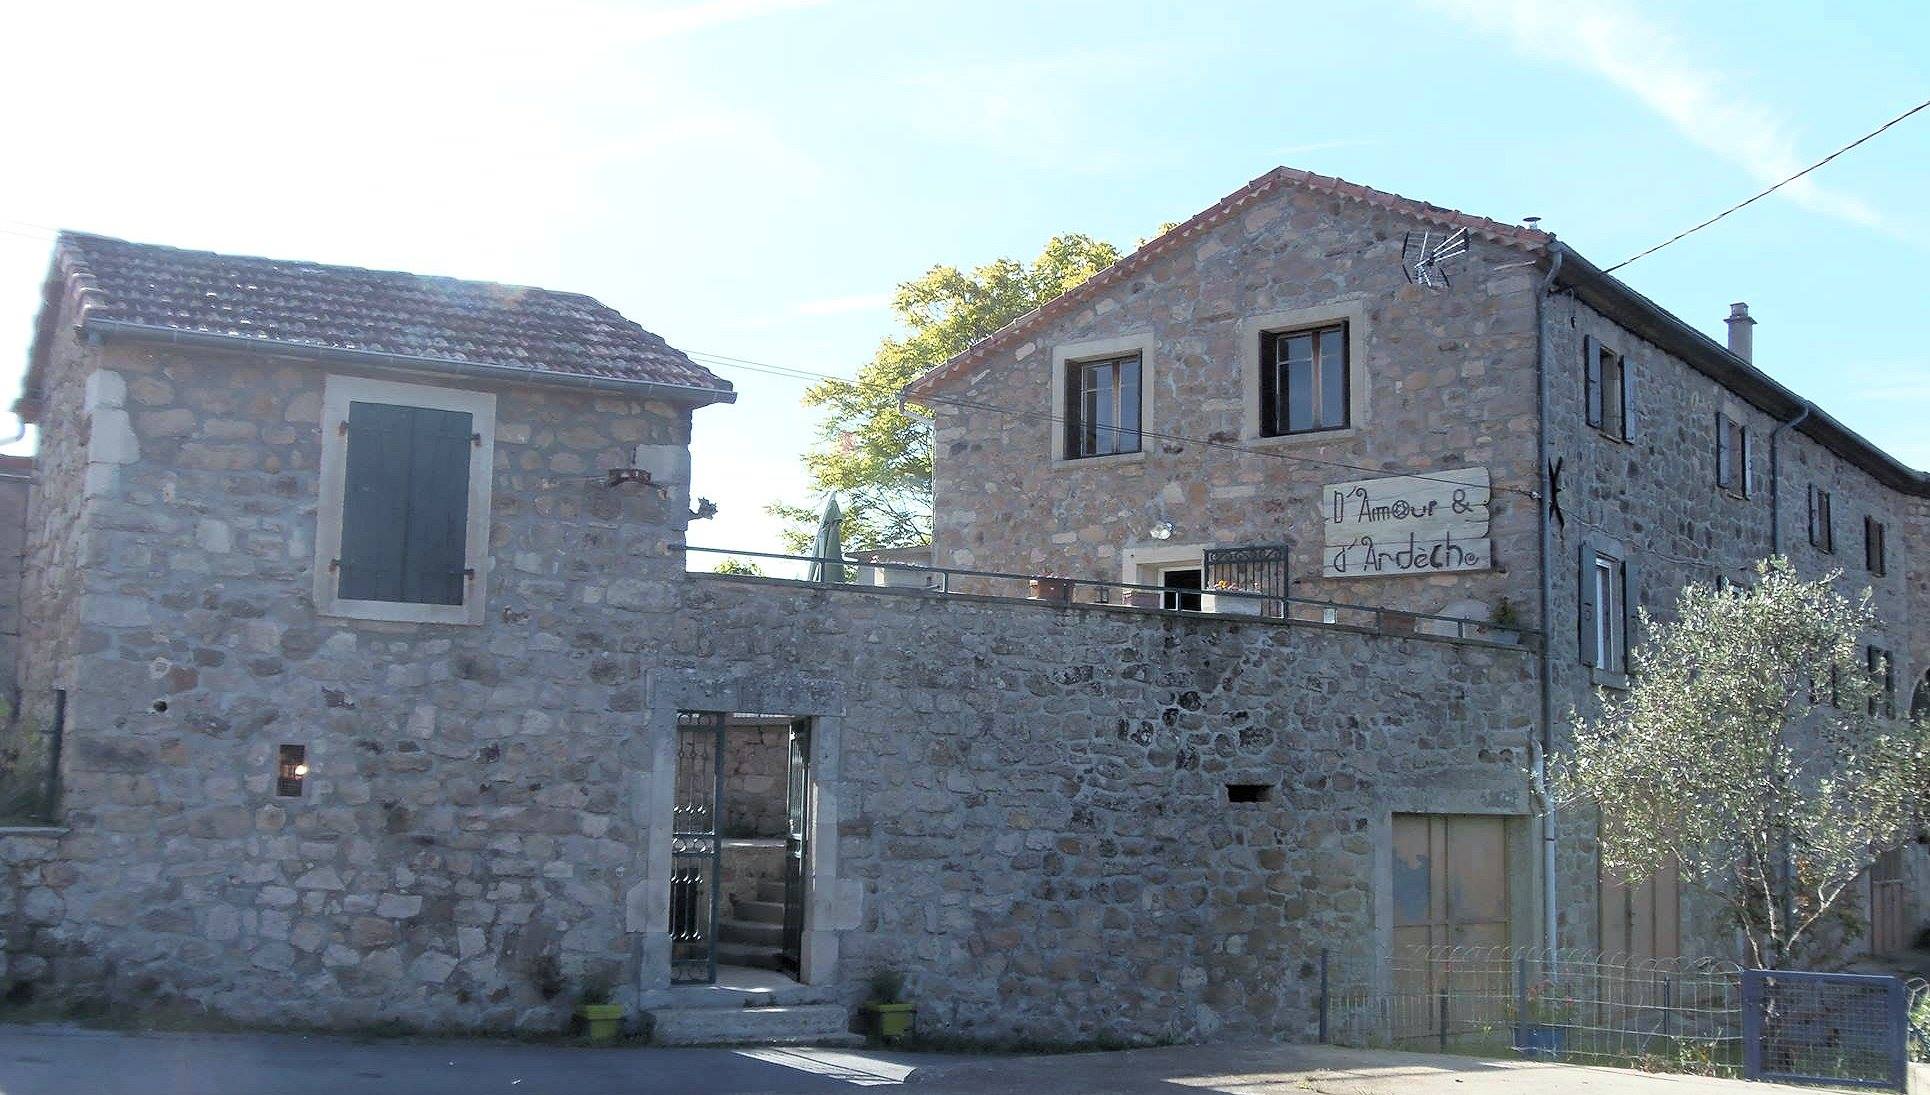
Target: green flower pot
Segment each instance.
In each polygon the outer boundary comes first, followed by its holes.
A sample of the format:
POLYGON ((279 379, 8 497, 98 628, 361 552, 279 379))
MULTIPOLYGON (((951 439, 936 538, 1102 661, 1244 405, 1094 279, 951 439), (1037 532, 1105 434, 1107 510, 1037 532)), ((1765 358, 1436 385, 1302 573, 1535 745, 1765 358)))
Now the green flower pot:
POLYGON ((863 1008, 870 1020, 871 1032, 877 1037, 885 1041, 899 1041, 912 1032, 916 1011, 915 1005, 905 1003, 874 1003, 864 1003, 863 1008))
POLYGON ((624 1014, 623 1004, 581 1004, 576 1008, 577 1015, 584 1020, 590 1040, 599 1042, 613 1040, 619 1035, 624 1014))

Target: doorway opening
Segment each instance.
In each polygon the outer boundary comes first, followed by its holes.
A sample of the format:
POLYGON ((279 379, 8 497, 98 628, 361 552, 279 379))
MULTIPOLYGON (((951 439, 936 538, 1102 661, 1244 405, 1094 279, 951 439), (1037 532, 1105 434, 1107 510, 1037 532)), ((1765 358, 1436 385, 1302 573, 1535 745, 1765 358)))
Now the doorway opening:
POLYGON ((1174 610, 1198 611, 1202 608, 1201 592, 1203 588, 1203 569, 1198 566, 1161 569, 1160 584, 1167 592, 1162 595, 1164 609, 1174 610))
POLYGON ((678 717, 676 791, 673 815, 670 920, 673 984, 777 984, 800 977, 809 877, 811 719, 781 715, 682 711, 678 717))

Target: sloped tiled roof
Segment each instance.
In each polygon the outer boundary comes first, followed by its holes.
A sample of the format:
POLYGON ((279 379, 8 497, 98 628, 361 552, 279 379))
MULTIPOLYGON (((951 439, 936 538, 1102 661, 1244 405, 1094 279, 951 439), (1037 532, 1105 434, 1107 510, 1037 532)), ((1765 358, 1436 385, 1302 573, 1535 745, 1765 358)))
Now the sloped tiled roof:
POLYGON ((1554 237, 1542 231, 1499 222, 1330 177, 1282 166, 1263 174, 1150 241, 1081 284, 1016 319, 908 384, 905 394, 913 398, 958 375, 1041 325, 1077 309, 1115 284, 1138 273, 1159 258, 1275 192, 1291 188, 1370 205, 1421 222, 1449 229, 1467 228, 1472 236, 1533 251, 1543 250, 1554 237))
POLYGON ((642 327, 588 296, 505 284, 179 249, 66 231, 57 240, 48 306, 54 306, 56 292, 79 295, 82 326, 123 334, 214 336, 243 346, 252 339, 279 353, 294 348, 407 358, 431 367, 473 365, 522 370, 538 381, 545 375, 686 389, 696 403, 734 399, 731 385, 642 327))

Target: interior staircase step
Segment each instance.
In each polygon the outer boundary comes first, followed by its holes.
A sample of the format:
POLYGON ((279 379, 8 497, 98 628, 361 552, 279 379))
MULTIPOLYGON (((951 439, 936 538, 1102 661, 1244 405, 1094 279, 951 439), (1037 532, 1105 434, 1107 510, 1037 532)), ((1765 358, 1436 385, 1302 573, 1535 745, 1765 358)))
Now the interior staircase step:
POLYGON ((755 946, 782 948, 784 929, 782 924, 726 918, 720 922, 720 941, 727 943, 738 943, 755 946))
POLYGON ((783 968, 782 954, 780 948, 731 942, 720 939, 716 946, 719 963, 772 970, 779 970, 783 968))
POLYGON ((863 1045, 864 1037, 851 1033, 849 1009, 835 1003, 765 1007, 671 1007, 651 1009, 646 1012, 652 1021, 653 1041, 661 1045, 756 1045, 765 1044, 863 1045))
POLYGON ((743 900, 739 899, 732 902, 736 919, 782 925, 784 921, 784 905, 782 901, 743 900))

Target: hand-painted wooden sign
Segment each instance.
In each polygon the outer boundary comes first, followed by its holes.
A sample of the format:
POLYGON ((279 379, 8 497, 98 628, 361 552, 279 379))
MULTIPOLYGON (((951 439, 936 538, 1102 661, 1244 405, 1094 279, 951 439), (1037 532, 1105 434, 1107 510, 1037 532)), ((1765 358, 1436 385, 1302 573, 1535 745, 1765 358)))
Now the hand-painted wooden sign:
POLYGON ((1416 476, 1395 476, 1333 484, 1324 489, 1321 501, 1325 543, 1322 573, 1328 577, 1398 576, 1488 569, 1493 564, 1489 532, 1490 478, 1487 468, 1468 468, 1416 476))

